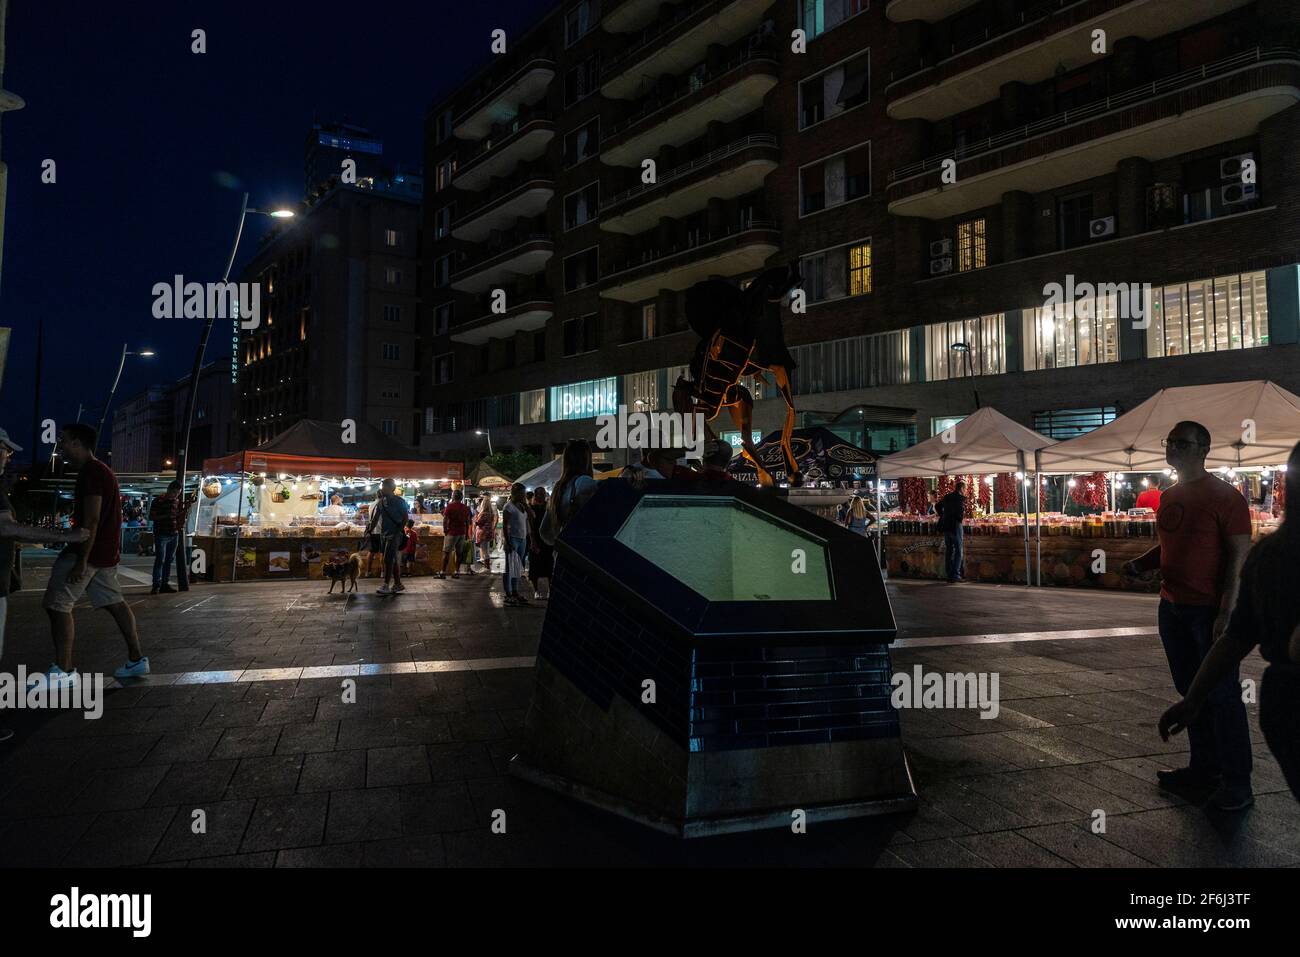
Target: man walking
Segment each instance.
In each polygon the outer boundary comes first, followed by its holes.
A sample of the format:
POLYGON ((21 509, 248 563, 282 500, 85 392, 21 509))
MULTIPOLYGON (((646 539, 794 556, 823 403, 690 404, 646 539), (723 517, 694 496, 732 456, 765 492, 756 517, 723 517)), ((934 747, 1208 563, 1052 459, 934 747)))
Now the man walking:
POLYGON ((179 480, 172 480, 164 494, 155 498, 150 505, 149 518, 152 523, 155 543, 155 560, 153 570, 151 594, 175 592, 169 583, 170 571, 177 550, 179 534, 184 528, 185 518, 190 503, 181 499, 179 480))
POLYGON ((113 673, 119 679, 149 675, 149 659, 142 654, 134 617, 117 581, 117 567, 120 561, 121 521, 121 499, 117 479, 111 469, 95 457, 97 431, 89 425, 77 423, 64 426, 58 446, 65 461, 78 470, 74 495, 73 524, 89 533, 84 543, 69 545, 54 562, 43 602, 51 622, 55 661, 47 672, 50 684, 76 684, 77 674, 73 664, 74 627, 73 608, 82 595, 89 596, 93 607, 105 609, 114 619, 128 648, 128 662, 113 673))
MULTIPOLYGON (((62 531, 20 524, 15 520, 12 508, 3 485, 0 485, 0 658, 3 657, 4 637, 7 614, 7 597, 15 577, 17 549, 21 541, 44 544, 68 544, 84 542, 90 537, 85 529, 62 531)), ((13 443, 4 429, 0 429, 0 473, 4 472, 14 452, 23 451, 20 447, 13 443)), ((0 726, 0 743, 13 738, 14 731, 0 726)))
POLYGON ((395 479, 388 478, 383 481, 375 507, 378 515, 384 568, 384 582, 375 594, 382 596, 399 593, 405 590, 401 582, 400 552, 405 540, 405 526, 409 516, 409 507, 405 500, 396 493, 395 479))
MULTIPOLYGON (((1186 420, 1175 425, 1164 441, 1167 463, 1177 471, 1177 483, 1162 493, 1157 519, 1158 545, 1123 567, 1126 574, 1137 577, 1159 567, 1162 577, 1157 625, 1176 689, 1185 697, 1200 665, 1227 627, 1237 595, 1240 571, 1251 544, 1251 522, 1247 503, 1233 487, 1207 472, 1203 465, 1211 447, 1211 435, 1201 424, 1186 420)), ((1251 741, 1236 664, 1214 686, 1198 718, 1188 726, 1190 754, 1189 767, 1156 772, 1161 787, 1203 794, 1213 788, 1207 803, 1220 811, 1239 811, 1253 804, 1250 776, 1252 767, 1251 741)))
POLYGON ((447 565, 450 557, 453 578, 459 578, 460 555, 469 531, 471 517, 469 508, 463 503, 463 490, 457 489, 452 494, 452 499, 443 513, 443 528, 444 540, 442 557, 437 577, 441 579, 446 577, 447 565))
POLYGON ((956 583, 964 580, 963 571, 963 522, 966 504, 964 481, 958 479, 952 491, 938 501, 936 507, 938 516, 937 530, 943 533, 945 548, 945 567, 946 575, 948 583, 956 583))

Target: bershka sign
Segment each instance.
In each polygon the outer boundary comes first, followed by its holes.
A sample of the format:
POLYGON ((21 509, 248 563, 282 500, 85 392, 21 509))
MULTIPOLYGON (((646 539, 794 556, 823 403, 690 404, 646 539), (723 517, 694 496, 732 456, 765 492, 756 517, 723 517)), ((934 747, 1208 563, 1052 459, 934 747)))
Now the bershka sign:
POLYGON ((56 894, 51 899, 50 927, 58 929, 130 928, 134 937, 148 937, 151 932, 151 894, 82 894, 77 886, 73 886, 68 894, 56 894))

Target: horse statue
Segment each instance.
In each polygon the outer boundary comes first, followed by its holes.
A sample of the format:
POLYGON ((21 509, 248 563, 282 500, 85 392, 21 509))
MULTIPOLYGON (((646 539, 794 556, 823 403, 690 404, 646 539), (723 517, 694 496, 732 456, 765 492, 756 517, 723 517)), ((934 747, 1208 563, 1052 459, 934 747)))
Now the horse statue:
POLYGON ((725 408, 740 431, 742 452, 755 467, 760 485, 774 485, 770 472, 759 462, 751 436, 753 397, 740 381, 746 376, 770 372, 788 408, 780 442, 790 485, 801 485, 803 479, 790 444, 795 418, 790 373, 796 365, 785 344, 779 307, 804 281, 793 267, 782 266, 766 269, 742 289, 723 279, 699 281, 686 292, 685 304, 687 324, 701 339, 689 366, 689 377, 679 377, 673 389, 673 409, 684 414, 702 413, 708 424, 725 408))

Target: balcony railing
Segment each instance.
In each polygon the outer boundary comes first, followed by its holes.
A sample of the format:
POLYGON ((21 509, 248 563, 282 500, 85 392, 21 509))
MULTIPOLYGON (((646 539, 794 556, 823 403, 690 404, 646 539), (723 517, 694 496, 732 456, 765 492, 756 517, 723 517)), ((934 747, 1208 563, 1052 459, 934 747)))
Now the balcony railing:
POLYGON ((650 50, 659 46, 662 38, 685 21, 692 19, 704 20, 732 0, 712 0, 706 3, 697 5, 690 2, 683 3, 673 9, 669 15, 659 19, 639 32, 636 37, 618 56, 602 67, 600 79, 602 84, 625 71, 629 66, 645 56, 650 50))
POLYGON ((603 206, 605 212, 632 198, 656 190, 696 171, 716 163, 728 156, 755 147, 778 147, 778 138, 772 134, 752 134, 687 163, 676 167, 659 176, 656 182, 633 187, 616 194, 603 206))
POLYGON ((694 250, 735 237, 747 232, 768 231, 779 231, 779 225, 775 220, 754 218, 743 222, 730 224, 715 232, 706 234, 699 231, 691 232, 684 241, 665 248, 649 248, 620 263, 613 263, 600 274, 603 280, 649 265, 667 260, 682 253, 694 250))
POLYGON ((513 234, 504 238, 496 244, 484 250, 478 255, 464 260, 450 278, 453 282, 480 271, 494 261, 530 243, 540 242, 553 243, 553 236, 543 231, 513 234))
POLYGON ((496 185, 481 193, 475 194, 481 199, 475 205, 466 209, 452 224, 453 229, 475 218, 502 199, 518 191, 530 183, 544 182, 553 185, 554 175, 544 163, 532 163, 512 171, 509 177, 499 180, 496 185))
POLYGON ((918 73, 938 66, 979 46, 1045 20, 1065 10, 1088 3, 1100 6, 1096 13, 1103 13, 1132 2, 1131 0, 1085 0, 1048 0, 1025 10, 1008 21, 995 25, 990 25, 984 29, 957 39, 939 50, 919 55, 890 72, 890 83, 901 81, 918 73))
POLYGON ((535 122, 554 122, 554 116, 550 111, 535 110, 518 116, 506 127, 498 129, 475 145, 472 151, 463 161, 461 167, 462 171, 483 156, 509 143, 526 127, 535 122))
POLYGON ((749 63, 761 60, 777 61, 774 49, 769 44, 754 44, 748 46, 724 64, 699 76, 677 88, 665 97, 647 97, 637 112, 612 125, 605 139, 609 140, 638 124, 651 115, 669 108, 683 100, 700 92, 703 88, 749 63))
POLYGON ((889 184, 916 177, 938 168, 947 160, 962 160, 989 153, 1067 126, 1122 110, 1177 90, 1188 89, 1209 80, 1235 72, 1252 64, 1300 59, 1300 51, 1290 47, 1257 48, 1208 64, 1170 76, 1072 110, 1068 110, 962 147, 935 155, 892 171, 887 178, 889 184))
POLYGON ((494 74, 479 84, 470 95, 473 97, 472 104, 453 117, 453 126, 459 126, 470 116, 489 103, 506 87, 530 71, 537 68, 554 70, 556 65, 554 60, 542 57, 531 57, 509 73, 502 79, 500 74, 494 74))

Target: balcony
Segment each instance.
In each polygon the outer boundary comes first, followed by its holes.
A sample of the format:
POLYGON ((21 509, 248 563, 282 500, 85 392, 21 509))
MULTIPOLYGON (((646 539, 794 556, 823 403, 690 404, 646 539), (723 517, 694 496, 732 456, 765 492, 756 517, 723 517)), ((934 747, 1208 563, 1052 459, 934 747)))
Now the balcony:
POLYGON ((743 38, 758 26, 771 0, 711 0, 700 4, 689 2, 680 4, 667 16, 651 24, 634 37, 628 46, 602 69, 601 93, 608 98, 631 99, 636 97, 645 83, 665 74, 681 75, 704 59, 710 47, 716 45, 726 46, 743 38))
POLYGON ((639 302, 655 296, 662 289, 682 291, 699 281, 714 276, 735 276, 758 271, 766 265, 768 259, 780 250, 780 229, 774 221, 752 220, 747 224, 727 230, 717 235, 697 235, 687 242, 665 249, 648 249, 627 262, 615 264, 601 276, 600 297, 627 302, 639 302))
POLYGON ((889 0, 886 10, 886 17, 893 22, 902 22, 920 20, 933 23, 950 17, 974 5, 980 0, 889 0))
POLYGON ((602 15, 601 26, 607 33, 629 33, 639 31, 651 24, 656 17, 664 0, 624 0, 616 5, 607 2, 603 6, 613 6, 602 15))
POLYGON ((656 183, 639 185, 615 195, 603 204, 600 226, 603 230, 632 235, 639 234, 653 227, 664 217, 680 219, 705 207, 711 198, 732 199, 759 189, 770 172, 777 167, 780 155, 777 138, 769 134, 755 134, 736 141, 695 160, 660 174, 656 183))
POLYGON ((480 204, 460 217, 452 224, 451 234, 454 239, 472 242, 483 242, 495 231, 505 231, 520 218, 531 219, 543 213, 554 194, 554 181, 549 173, 537 169, 522 172, 488 193, 480 204))
POLYGON ((639 166, 645 158, 655 156, 663 146, 680 146, 703 135, 711 122, 731 122, 760 108, 765 96, 778 82, 779 64, 773 52, 763 47, 754 47, 744 51, 697 82, 685 84, 664 97, 646 100, 636 113, 610 128, 602 143, 601 158, 609 165, 639 166))
POLYGON ((495 129, 492 135, 482 140, 472 155, 462 160, 453 178, 453 185, 458 189, 476 191, 487 187, 493 178, 506 176, 520 164, 530 162, 544 155, 555 134, 555 124, 550 114, 541 111, 517 117, 505 126, 495 129))
POLYGON ((531 58, 501 82, 490 80, 478 89, 479 94, 471 106, 453 120, 453 134, 459 139, 482 140, 491 133, 493 126, 510 122, 520 111, 522 107, 536 103, 544 97, 555 74, 555 61, 542 58, 531 58))
POLYGON ((524 301, 512 304, 511 297, 507 296, 508 310, 502 314, 489 313, 467 323, 459 325, 452 330, 450 338, 454 342, 472 345, 482 345, 494 338, 507 338, 520 331, 536 331, 544 328, 554 312, 554 302, 549 293, 525 297, 524 301))
POLYGON ((482 294, 494 288, 506 286, 522 277, 535 275, 544 269, 554 253, 554 242, 548 233, 521 233, 503 238, 496 246, 469 262, 450 277, 450 284, 453 289, 464 292, 482 294))
POLYGON ((919 59, 886 88, 887 114, 894 120, 917 119, 936 121, 998 99, 1001 87, 1008 82, 1036 83, 1092 62, 1091 35, 1094 29, 1104 29, 1110 38, 1135 36, 1151 40, 1248 4, 1252 0, 1205 0, 1171 3, 1166 0, 1053 0, 1023 13, 1015 22, 986 30, 958 41, 931 57, 919 59))
POLYGON ((1254 134, 1261 121, 1300 102, 1300 51, 1290 48, 1255 49, 1015 129, 948 154, 934 156, 891 172, 888 183, 889 213, 935 220, 996 204, 1007 191, 1041 192, 1113 172, 1120 159, 1137 156, 1154 162, 1254 134), (944 186, 940 180, 941 164, 946 159, 957 159, 957 183, 944 186))

